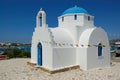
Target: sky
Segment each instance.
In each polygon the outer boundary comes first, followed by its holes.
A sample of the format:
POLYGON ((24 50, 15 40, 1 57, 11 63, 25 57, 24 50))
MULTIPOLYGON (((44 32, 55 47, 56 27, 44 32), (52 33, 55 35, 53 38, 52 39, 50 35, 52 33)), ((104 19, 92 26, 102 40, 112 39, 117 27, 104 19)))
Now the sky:
POLYGON ((29 43, 31 42, 32 36, 34 29, 36 26, 36 16, 41 7, 46 12, 47 18, 47 23, 49 27, 57 27, 58 25, 58 23, 57 18, 67 9, 75 6, 81 7, 87 10, 89 14, 94 16, 95 18, 94 22, 95 26, 100 27, 102 27, 108 33, 109 39, 113 39, 118 38, 120 37, 120 1, 118 0, 0 0, 0 42, 14 42, 25 43, 29 43))

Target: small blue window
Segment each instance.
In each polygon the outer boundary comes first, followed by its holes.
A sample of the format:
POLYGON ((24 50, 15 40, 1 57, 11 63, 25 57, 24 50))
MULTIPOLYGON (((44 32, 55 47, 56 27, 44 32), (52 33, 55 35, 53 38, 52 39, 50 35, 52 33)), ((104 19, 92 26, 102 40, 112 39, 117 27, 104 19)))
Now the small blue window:
POLYGON ((88 16, 88 21, 90 21, 90 16, 88 16))
POLYGON ((102 56, 102 44, 100 42, 98 45, 98 56, 102 56))
POLYGON ((74 20, 77 20, 77 15, 74 15, 74 20))
POLYGON ((62 17, 62 23, 64 21, 64 17, 62 17))

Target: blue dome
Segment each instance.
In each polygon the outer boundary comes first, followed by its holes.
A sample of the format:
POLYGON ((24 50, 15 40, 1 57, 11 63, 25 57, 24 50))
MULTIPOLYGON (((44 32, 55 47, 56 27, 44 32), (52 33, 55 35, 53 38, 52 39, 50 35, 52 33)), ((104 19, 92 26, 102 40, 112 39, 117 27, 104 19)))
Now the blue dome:
POLYGON ((62 15, 71 14, 78 14, 83 13, 84 14, 88 14, 88 13, 85 9, 78 7, 74 6, 76 7, 70 8, 68 9, 63 12, 62 15))

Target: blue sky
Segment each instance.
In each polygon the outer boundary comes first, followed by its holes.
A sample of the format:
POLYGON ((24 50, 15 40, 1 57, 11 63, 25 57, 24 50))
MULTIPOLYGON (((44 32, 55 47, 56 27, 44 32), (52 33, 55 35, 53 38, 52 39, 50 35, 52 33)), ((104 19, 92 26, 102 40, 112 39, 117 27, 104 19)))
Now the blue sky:
POLYGON ((0 42, 16 42, 25 43, 29 43, 31 42, 32 34, 36 25, 36 17, 37 13, 41 7, 44 9, 47 15, 47 24, 51 27, 56 27, 57 25, 57 17, 61 15, 66 9, 73 7, 76 5, 85 9, 92 15, 95 16, 95 25, 103 27, 107 32, 110 38, 111 39, 120 37, 120 1, 118 0, 0 0, 0 42))

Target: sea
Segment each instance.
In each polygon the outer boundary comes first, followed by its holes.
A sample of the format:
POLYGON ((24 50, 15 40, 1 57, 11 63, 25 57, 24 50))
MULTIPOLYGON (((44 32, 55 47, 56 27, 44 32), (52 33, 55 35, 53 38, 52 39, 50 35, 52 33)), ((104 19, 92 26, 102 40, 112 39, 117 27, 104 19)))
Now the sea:
POLYGON ((30 52, 31 50, 31 46, 20 46, 16 48, 23 50, 30 52))
POLYGON ((0 47, 0 54, 2 54, 5 50, 10 49, 19 48, 17 49, 26 50, 24 51, 30 52, 31 50, 31 46, 19 46, 17 47, 0 47))

